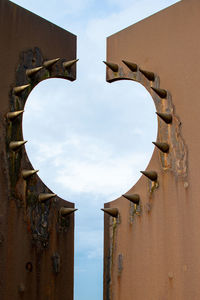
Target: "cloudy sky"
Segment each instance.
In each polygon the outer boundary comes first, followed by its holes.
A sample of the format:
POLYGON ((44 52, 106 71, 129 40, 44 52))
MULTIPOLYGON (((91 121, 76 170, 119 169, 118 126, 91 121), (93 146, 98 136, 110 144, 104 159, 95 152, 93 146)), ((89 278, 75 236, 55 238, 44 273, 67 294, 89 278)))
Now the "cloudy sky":
POLYGON ((106 57, 106 37, 178 1, 170 0, 61 0, 16 0, 15 3, 41 16, 78 36, 78 67, 77 80, 73 83, 60 79, 51 79, 41 83, 34 89, 29 97, 25 110, 23 121, 24 139, 28 140, 26 148, 34 168, 40 170, 39 175, 46 185, 54 192, 64 199, 74 202, 79 210, 76 212, 75 245, 75 300, 103 300, 103 214, 100 210, 104 203, 115 199, 127 191, 136 183, 140 176, 139 171, 145 169, 151 157, 153 150, 153 146, 151 142, 156 140, 157 130, 157 123, 153 101, 147 91, 137 83, 122 81, 109 84, 105 82, 105 66, 102 62, 106 57))

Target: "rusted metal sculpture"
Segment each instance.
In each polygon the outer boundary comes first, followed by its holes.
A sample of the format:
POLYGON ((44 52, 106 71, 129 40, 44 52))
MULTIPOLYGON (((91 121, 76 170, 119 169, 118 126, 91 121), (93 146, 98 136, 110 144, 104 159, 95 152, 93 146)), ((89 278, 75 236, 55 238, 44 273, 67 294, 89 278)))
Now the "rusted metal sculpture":
POLYGON ((63 200, 57 196, 43 184, 33 168, 26 154, 22 132, 22 117, 25 103, 32 89, 41 81, 50 78, 62 78, 73 81, 76 77, 76 36, 6 0, 0 0, 0 33, 1 38, 0 59, 1 70, 0 79, 1 104, 0 111, 0 224, 0 300, 22 299, 39 300, 61 299, 72 300, 73 296, 74 222, 74 204, 63 200))
MULTIPOLYGON (((105 205, 104 282, 104 300, 138 300, 149 299, 158 300, 172 299, 177 300, 200 299, 199 278, 200 264, 199 260, 200 246, 199 232, 200 224, 199 186, 198 182, 199 166, 199 86, 200 71, 199 64, 200 42, 199 34, 200 22, 199 14, 200 8, 200 0, 182 0, 182 1, 108 38, 107 67, 107 82, 124 79, 136 81, 147 88, 155 103, 158 120, 158 138, 155 143, 155 149, 147 170, 141 171, 143 175, 134 187, 120 198, 105 205)), ((5 300, 15 299, 46 300, 64 299, 73 300, 74 214, 74 204, 61 199, 44 185, 31 165, 25 151, 22 130, 22 119, 25 103, 31 91, 40 81, 54 77, 75 80, 76 72, 76 40, 75 36, 6 0, 0 0, 0 15, 1 47, 0 52, 1 71, 0 143, 1 147, 0 160, 0 299, 5 300)))
POLYGON ((200 148, 199 127, 200 96, 199 89, 200 70, 199 66, 200 56, 200 4, 199 0, 182 0, 182 1, 156 14, 109 37, 107 41, 107 82, 124 79, 136 81, 144 86, 152 96, 154 101, 158 118, 158 134, 154 152, 146 171, 137 183, 124 195, 127 199, 121 197, 112 202, 105 204, 105 209, 118 208, 119 214, 117 219, 105 214, 104 271, 104 300, 177 300, 200 299, 200 290, 199 286, 200 274, 200 262, 199 258, 200 248, 200 233, 199 170, 200 166, 199 153, 200 148), (128 195, 138 195, 139 203, 132 202, 128 195))

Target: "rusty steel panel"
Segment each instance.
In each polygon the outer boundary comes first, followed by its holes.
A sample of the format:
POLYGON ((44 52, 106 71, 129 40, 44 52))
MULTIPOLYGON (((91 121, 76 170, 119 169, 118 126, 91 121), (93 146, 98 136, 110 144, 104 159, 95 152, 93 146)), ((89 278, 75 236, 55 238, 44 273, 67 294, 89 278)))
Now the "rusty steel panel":
POLYGON ((22 117, 25 103, 32 89, 41 81, 50 78, 62 78, 73 81, 76 77, 76 36, 6 0, 0 0, 0 36, 1 40, 0 55, 0 64, 1 68, 0 79, 1 104, 0 111, 0 300, 7 300, 14 299, 47 300, 60 299, 73 300, 74 235, 74 219, 73 212, 74 204, 66 201, 55 195, 40 179, 34 170, 27 156, 24 145, 22 130, 22 117), (64 209, 61 207, 71 208, 71 210, 64 209))
POLYGON ((107 81, 111 82, 122 79, 133 80, 143 85, 149 92, 154 100, 158 123, 158 133, 154 151, 148 166, 140 179, 127 193, 128 197, 121 197, 111 202, 105 204, 105 208, 117 208, 120 214, 116 219, 105 213, 104 274, 104 300, 177 300, 200 299, 200 262, 199 258, 200 248, 200 213, 199 188, 200 160, 199 156, 200 146, 199 130, 200 94, 199 84, 200 72, 200 37, 199 33, 200 23, 200 0, 184 0, 154 15, 107 38, 107 81))

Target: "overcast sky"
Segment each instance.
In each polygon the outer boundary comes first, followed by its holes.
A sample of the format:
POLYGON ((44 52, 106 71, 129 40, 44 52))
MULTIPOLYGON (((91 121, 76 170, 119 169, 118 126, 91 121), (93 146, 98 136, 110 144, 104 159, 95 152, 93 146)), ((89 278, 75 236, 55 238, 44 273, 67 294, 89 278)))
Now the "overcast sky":
POLYGON ((42 82, 34 89, 29 97, 25 110, 23 121, 24 139, 29 141, 26 146, 29 157, 35 169, 40 169, 39 176, 50 189, 64 199, 74 202, 78 209, 76 213, 75 266, 75 300, 103 300, 103 214, 100 210, 104 203, 117 198, 128 190, 136 183, 140 176, 139 171, 145 169, 151 157, 153 150, 153 146, 151 142, 156 140, 157 130, 157 123, 153 101, 147 91, 137 83, 126 81, 122 81, 109 84, 105 82, 105 66, 102 62, 106 57, 106 37, 168 6, 178 2, 173 0, 49 0, 19 0, 14 2, 67 30, 77 35, 78 39, 78 61, 77 80, 73 83, 60 79, 52 79, 42 82))

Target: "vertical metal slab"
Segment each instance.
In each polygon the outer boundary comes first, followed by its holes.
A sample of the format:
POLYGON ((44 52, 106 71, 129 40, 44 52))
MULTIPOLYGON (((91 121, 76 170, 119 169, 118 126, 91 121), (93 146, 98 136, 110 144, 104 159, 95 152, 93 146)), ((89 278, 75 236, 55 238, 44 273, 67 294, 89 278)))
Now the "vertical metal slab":
POLYGON ((14 118, 7 113, 23 110, 28 96, 32 89, 41 81, 50 78, 63 78, 69 80, 75 80, 76 74, 76 66, 64 67, 62 63, 76 59, 76 36, 6 0, 0 0, 0 64, 1 68, 0 77, 0 177, 0 300, 16 299, 49 300, 60 299, 73 300, 74 233, 74 214, 64 217, 60 215, 59 211, 62 206, 73 208, 74 204, 63 200, 56 196, 45 200, 40 194, 54 193, 43 184, 37 174, 24 178, 22 170, 33 170, 23 145, 17 147, 16 141, 23 141, 22 128, 22 114, 14 118), (44 62, 57 58, 61 58, 50 66, 44 62), (31 73, 26 71, 39 67, 43 67, 36 72, 31 73), (29 85, 23 90, 18 87, 29 85))
POLYGON ((107 62, 118 64, 118 71, 114 72, 107 67, 107 82, 123 79, 133 80, 144 85, 152 96, 157 113, 172 115, 172 122, 165 120, 158 115, 158 133, 157 142, 169 144, 169 152, 163 152, 157 145, 146 171, 155 171, 158 177, 154 181, 143 175, 127 194, 140 194, 140 207, 136 206, 125 198, 121 197, 112 202, 105 204, 105 207, 115 207, 119 209, 119 216, 117 220, 105 215, 104 281, 104 300, 140 300, 144 299, 175 300, 200 299, 199 283, 200 279, 200 262, 199 258, 200 248, 200 214, 199 187, 200 161, 199 157, 200 145, 199 131, 200 93, 199 85, 200 71, 200 36, 199 32, 200 24, 200 2, 196 0, 184 0, 148 18, 109 37, 107 41, 107 62), (136 68, 132 67, 127 62, 136 64, 136 68))

